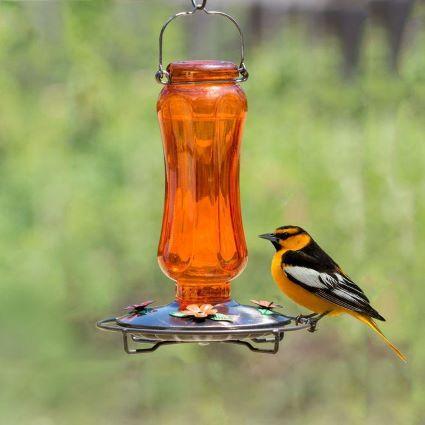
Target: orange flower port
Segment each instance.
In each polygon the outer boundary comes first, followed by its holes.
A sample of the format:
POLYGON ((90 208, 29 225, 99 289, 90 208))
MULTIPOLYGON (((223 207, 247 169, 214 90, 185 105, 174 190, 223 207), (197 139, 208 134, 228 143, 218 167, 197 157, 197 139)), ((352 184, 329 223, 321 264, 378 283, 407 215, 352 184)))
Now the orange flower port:
POLYGON ((250 300, 251 302, 252 303, 256 305, 260 308, 267 309, 271 310, 275 308, 282 308, 282 306, 273 302, 274 301, 258 300, 250 300))
POLYGON ((210 304, 203 304, 199 306, 195 304, 192 304, 187 306, 185 310, 181 312, 187 316, 193 316, 194 318, 201 319, 207 318, 209 316, 213 316, 219 311, 210 304))

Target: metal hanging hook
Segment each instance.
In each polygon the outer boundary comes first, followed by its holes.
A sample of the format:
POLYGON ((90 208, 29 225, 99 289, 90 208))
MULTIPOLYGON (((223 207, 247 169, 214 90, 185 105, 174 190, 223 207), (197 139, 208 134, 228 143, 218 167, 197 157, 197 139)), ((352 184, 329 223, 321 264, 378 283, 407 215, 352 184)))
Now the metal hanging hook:
POLYGON ((205 9, 207 0, 202 0, 202 3, 199 3, 195 0, 191 0, 194 9, 190 11, 183 11, 171 16, 162 26, 159 37, 159 61, 158 70, 155 75, 157 82, 161 84, 171 84, 169 73, 163 68, 163 38, 165 30, 170 23, 175 19, 181 16, 190 16, 195 14, 199 10, 201 10, 208 15, 223 16, 234 24, 238 31, 240 39, 240 61, 238 69, 240 76, 233 81, 238 82, 244 82, 250 77, 244 62, 244 53, 245 49, 244 44, 244 39, 242 31, 236 19, 230 15, 220 11, 212 11, 205 9))
POLYGON ((193 7, 198 10, 204 10, 206 6, 207 0, 203 0, 201 4, 199 4, 195 1, 197 0, 191 0, 193 7))

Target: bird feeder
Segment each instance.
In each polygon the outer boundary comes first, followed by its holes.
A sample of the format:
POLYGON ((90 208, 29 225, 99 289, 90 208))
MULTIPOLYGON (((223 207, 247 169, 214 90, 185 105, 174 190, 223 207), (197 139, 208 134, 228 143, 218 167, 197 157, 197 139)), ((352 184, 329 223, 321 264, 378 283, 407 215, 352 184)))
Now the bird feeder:
POLYGON ((276 353, 286 331, 307 328, 307 324, 292 323, 295 318, 275 312, 276 304, 265 301, 254 301, 252 306, 240 304, 231 298, 231 281, 243 271, 247 262, 247 250, 243 228, 239 196, 239 170, 241 139, 247 110, 246 96, 239 84, 249 79, 244 60, 244 41, 242 32, 236 20, 226 13, 206 10, 206 0, 199 4, 192 0, 193 10, 175 14, 162 26, 159 39, 159 68, 156 74, 157 81, 164 85, 157 104, 157 109, 163 144, 166 174, 165 201, 158 255, 159 264, 163 272, 176 283, 175 299, 167 305, 154 307, 150 301, 130 306, 128 314, 99 321, 97 325, 102 329, 122 332, 125 351, 130 354, 152 352, 162 345, 193 342, 202 343, 230 343, 242 345, 255 352, 276 353), (239 66, 227 61, 187 61, 173 62, 163 69, 163 35, 168 24, 178 17, 193 15, 200 12, 226 18, 235 25, 239 33, 241 45, 241 55, 239 66))

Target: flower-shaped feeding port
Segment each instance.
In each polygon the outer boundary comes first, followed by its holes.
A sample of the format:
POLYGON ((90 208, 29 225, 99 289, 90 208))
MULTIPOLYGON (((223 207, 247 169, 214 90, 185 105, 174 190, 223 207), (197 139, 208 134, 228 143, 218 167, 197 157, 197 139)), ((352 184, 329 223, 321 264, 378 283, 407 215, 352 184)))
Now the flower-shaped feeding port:
POLYGON ((192 304, 187 306, 185 310, 181 311, 177 311, 170 313, 170 316, 181 318, 192 318, 196 321, 203 321, 207 319, 218 321, 224 321, 233 322, 235 316, 231 315, 226 315, 218 312, 218 311, 213 305, 209 304, 204 304, 200 305, 192 304))
POLYGON ((147 307, 155 302, 152 300, 148 300, 137 304, 130 305, 124 308, 129 311, 129 315, 132 316, 142 315, 146 314, 153 309, 147 307))
POLYGON ((270 315, 276 314, 277 313, 272 310, 275 308, 282 308, 282 306, 273 302, 274 301, 258 300, 250 300, 253 304, 257 305, 257 308, 260 313, 265 316, 270 315))

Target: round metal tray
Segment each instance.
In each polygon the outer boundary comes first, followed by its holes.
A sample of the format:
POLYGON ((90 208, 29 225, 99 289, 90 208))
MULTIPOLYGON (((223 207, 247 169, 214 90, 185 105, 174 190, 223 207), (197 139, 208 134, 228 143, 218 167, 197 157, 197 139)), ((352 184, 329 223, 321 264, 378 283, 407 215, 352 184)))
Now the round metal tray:
POLYGON ((105 319, 98 322, 97 326, 104 330, 121 332, 123 336, 124 348, 127 353, 134 354, 154 351, 162 345, 180 343, 215 343, 220 342, 244 345, 253 351, 276 354, 285 332, 311 328, 307 322, 300 325, 290 326, 294 319, 274 311, 269 311, 264 315, 264 310, 254 307, 240 304, 233 300, 215 306, 219 313, 231 316, 233 322, 223 321, 216 321, 208 319, 199 320, 189 317, 175 317, 170 314, 179 310, 179 305, 175 301, 166 305, 149 309, 146 313, 138 314, 128 314, 123 316, 105 319), (135 343, 145 344, 143 348, 132 349, 129 345, 129 338, 135 343), (256 344, 273 343, 272 348, 265 348, 252 345, 256 344))

